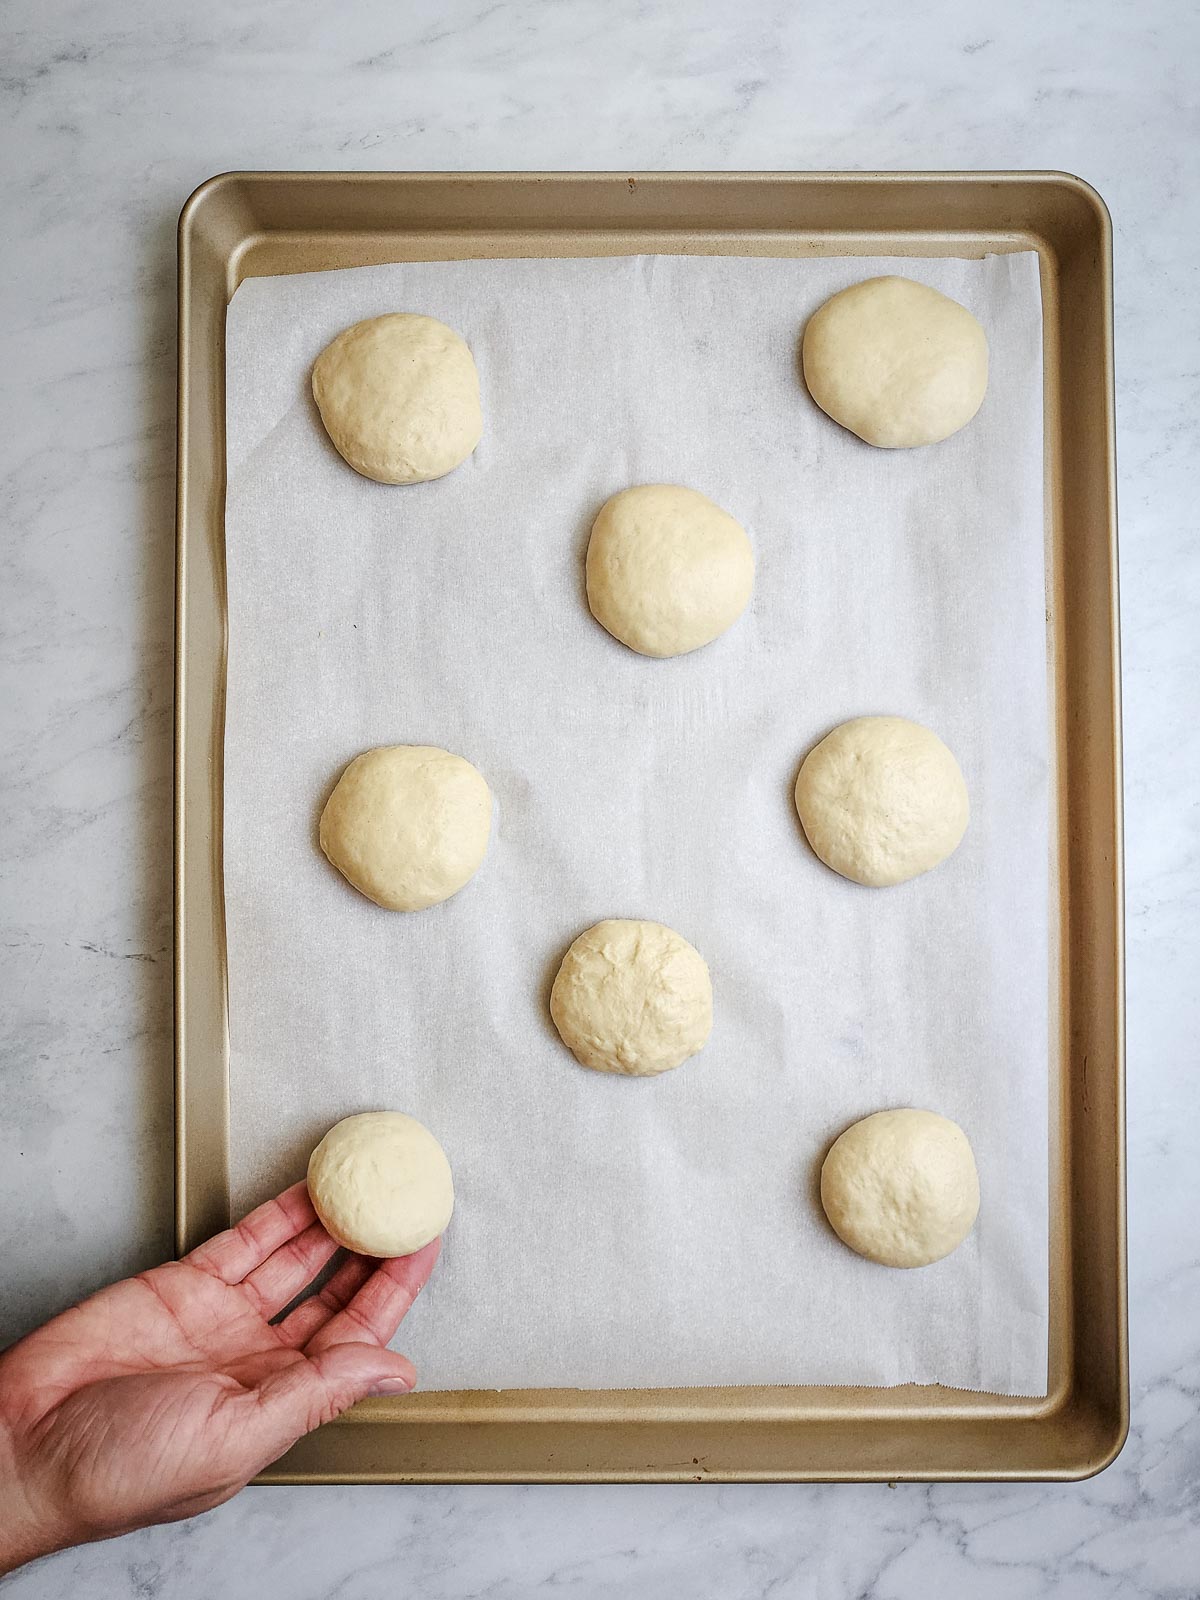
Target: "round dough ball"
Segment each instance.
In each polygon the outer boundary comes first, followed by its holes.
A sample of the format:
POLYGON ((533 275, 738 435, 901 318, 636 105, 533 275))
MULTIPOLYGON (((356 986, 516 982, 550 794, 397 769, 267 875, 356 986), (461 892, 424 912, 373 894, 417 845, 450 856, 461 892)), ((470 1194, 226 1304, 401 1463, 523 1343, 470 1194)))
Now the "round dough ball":
POLYGON ((586 559, 587 594, 592 614, 614 637, 642 655, 661 658, 687 653, 708 643, 729 628, 747 606, 754 584, 754 557, 748 536, 735 519, 698 491, 671 485, 642 485, 614 494, 602 507, 593 524, 586 559))
POLYGON ((416 912, 444 901, 461 889, 478 869, 486 853, 491 823, 491 793, 480 772, 464 758, 435 747, 402 745, 376 748, 357 756, 344 770, 321 815, 319 834, 321 848, 334 866, 364 895, 386 909, 416 912))
POLYGON ((951 1120, 928 1110, 905 1109, 876 1112, 852 1125, 836 1141, 822 1163, 820 1199, 834 1231, 854 1252, 887 1266, 910 1267, 925 1266, 950 1254, 969 1233, 978 1213, 980 1198, 978 1177, 971 1146, 963 1130, 951 1120))
POLYGON ((441 1234, 451 1218, 454 1200, 451 1170, 444 1151, 429 1130, 413 1117, 395 1111, 376 1111, 350 1116, 337 1123, 316 1146, 308 1162, 307 1183, 312 1203, 324 1228, 340 1245, 363 1254, 384 1258, 410 1255, 441 1234))
POLYGON ((962 839, 970 816, 966 784, 953 754, 932 731, 907 719, 896 717, 862 717, 839 725, 804 758, 795 787, 795 805, 814 853, 830 868, 857 883, 874 887, 895 885, 928 871, 952 854, 962 839))
POLYGON ((553 985, 550 1002, 551 1015, 563 1041, 581 1064, 596 1070, 632 1076, 651 1076, 674 1068, 705 1046, 712 1028, 712 990, 707 964, 693 946, 668 927, 653 921, 610 919, 599 922, 579 936, 567 951, 553 985))
POLYGON ((337 451, 360 474, 384 484, 408 484, 439 478, 461 464, 476 449, 482 430, 478 373, 469 347, 453 329, 428 316, 395 313, 358 322, 339 334, 318 357, 312 372, 313 393, 324 425, 337 451))
POLYGON ((982 327, 965 307, 926 285, 893 275, 866 280, 834 295, 809 320, 803 336, 804 377, 813 399, 830 417, 872 445, 889 448, 922 446, 943 440, 970 421, 983 402, 988 376, 988 343, 982 327))

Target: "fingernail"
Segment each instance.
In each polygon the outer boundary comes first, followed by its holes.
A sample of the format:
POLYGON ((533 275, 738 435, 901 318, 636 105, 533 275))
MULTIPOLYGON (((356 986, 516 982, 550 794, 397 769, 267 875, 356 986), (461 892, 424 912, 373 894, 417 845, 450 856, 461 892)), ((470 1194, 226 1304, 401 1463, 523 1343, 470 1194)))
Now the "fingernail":
POLYGON ((381 1379, 368 1391, 369 1397, 381 1397, 409 1393, 414 1388, 414 1383, 404 1378, 398 1377, 386 1377, 381 1379))

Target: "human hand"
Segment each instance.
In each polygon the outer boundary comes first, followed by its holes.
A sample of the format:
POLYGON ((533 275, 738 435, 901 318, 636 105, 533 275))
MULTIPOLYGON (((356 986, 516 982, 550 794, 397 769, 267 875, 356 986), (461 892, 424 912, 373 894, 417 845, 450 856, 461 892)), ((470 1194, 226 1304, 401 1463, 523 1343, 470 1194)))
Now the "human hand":
POLYGON ((302 1181, 185 1257, 110 1286, 50 1321, 0 1355, 0 1574, 50 1550, 196 1514, 228 1499, 301 1436, 370 1394, 407 1392, 416 1382, 411 1363, 385 1347, 430 1274, 440 1246, 437 1240, 411 1256, 378 1263, 352 1254, 324 1286, 275 1325, 270 1321, 306 1287, 338 1248, 319 1223, 302 1181))

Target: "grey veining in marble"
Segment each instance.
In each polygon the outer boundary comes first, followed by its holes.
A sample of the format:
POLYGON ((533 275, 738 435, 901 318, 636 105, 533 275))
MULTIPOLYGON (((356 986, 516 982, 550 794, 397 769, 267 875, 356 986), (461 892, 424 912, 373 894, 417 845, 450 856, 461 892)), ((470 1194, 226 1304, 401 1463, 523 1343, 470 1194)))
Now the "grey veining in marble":
POLYGON ((5 751, 0 802, 1 1341, 103 1281, 166 1255, 170 1237, 170 772, 175 215, 197 182, 226 168, 1068 168, 1092 180, 1111 205, 1115 222, 1127 777, 1133 1435, 1114 1468, 1078 1486, 312 1489, 251 1491, 203 1520, 49 1558, 6 1582, 5 1597, 390 1597, 746 1597, 1180 1597, 1200 1595, 1200 1283, 1197 1052, 1200 1024, 1197 653, 1200 558, 1195 528, 1200 369, 1195 241, 1200 235, 1200 13, 1184 0, 886 6, 877 1, 695 0, 687 7, 635 0, 354 0, 216 0, 188 8, 147 0, 11 0, 0 17, 0 507, 0 743, 5 751))

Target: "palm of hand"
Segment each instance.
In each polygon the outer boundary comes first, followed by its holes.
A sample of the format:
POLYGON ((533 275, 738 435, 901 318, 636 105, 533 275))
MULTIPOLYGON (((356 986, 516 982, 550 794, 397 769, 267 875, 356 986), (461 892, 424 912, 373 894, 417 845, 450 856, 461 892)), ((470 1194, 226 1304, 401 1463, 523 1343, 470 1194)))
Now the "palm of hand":
POLYGON ((6 1430, 32 1516, 55 1544, 111 1534, 152 1521, 188 1516, 223 1501, 301 1436, 383 1383, 393 1392, 413 1385, 411 1365, 385 1347, 431 1270, 438 1246, 379 1265, 351 1255, 325 1286, 277 1323, 271 1321, 312 1279, 337 1248, 318 1223, 302 1183, 185 1258, 109 1287, 50 1322, 0 1357, 0 1430, 6 1430))

